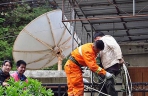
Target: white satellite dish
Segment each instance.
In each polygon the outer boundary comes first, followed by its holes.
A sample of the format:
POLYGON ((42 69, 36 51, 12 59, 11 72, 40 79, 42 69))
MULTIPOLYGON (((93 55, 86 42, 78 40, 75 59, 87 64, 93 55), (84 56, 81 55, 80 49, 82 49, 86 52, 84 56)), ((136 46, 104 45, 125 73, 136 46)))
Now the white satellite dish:
POLYGON ((62 18, 62 12, 59 8, 58 10, 51 11, 44 14, 38 17, 28 24, 19 34, 16 40, 15 41, 13 48, 13 56, 15 61, 19 60, 23 60, 27 62, 27 69, 40 69, 51 66, 59 62, 58 69, 59 70, 61 70, 62 57, 65 57, 69 55, 72 50, 72 47, 76 48, 80 42, 80 39, 76 36, 78 35, 74 35, 75 40, 74 41, 73 40, 72 35, 67 31, 71 29, 70 23, 65 21, 63 25, 62 18), (72 40, 73 42, 73 46, 72 44, 72 40), (64 25, 65 23, 65 27, 64 25))

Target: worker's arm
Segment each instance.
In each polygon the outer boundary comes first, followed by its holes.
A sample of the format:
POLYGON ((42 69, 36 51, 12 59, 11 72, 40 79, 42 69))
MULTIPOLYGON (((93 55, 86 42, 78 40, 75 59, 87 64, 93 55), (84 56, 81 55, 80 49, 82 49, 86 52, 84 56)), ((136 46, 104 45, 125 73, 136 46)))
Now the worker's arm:
POLYGON ((96 57, 93 52, 89 51, 85 51, 85 53, 83 53, 83 58, 86 64, 90 69, 91 70, 94 72, 96 72, 98 74, 104 74, 105 76, 106 72, 106 71, 97 65, 96 61, 95 57, 96 59, 96 57))

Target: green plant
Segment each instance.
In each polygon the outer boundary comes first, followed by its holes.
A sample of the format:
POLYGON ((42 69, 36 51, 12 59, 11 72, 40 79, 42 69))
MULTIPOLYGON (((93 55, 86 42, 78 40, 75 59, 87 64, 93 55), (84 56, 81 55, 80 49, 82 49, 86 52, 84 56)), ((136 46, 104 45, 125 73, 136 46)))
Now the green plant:
POLYGON ((21 81, 15 82, 13 78, 10 78, 10 80, 8 80, 8 82, 10 86, 4 87, 0 86, 0 96, 54 96, 54 94, 51 89, 48 89, 48 90, 44 87, 40 84, 42 83, 35 79, 28 78, 28 82, 27 83, 23 81, 23 82, 21 81))

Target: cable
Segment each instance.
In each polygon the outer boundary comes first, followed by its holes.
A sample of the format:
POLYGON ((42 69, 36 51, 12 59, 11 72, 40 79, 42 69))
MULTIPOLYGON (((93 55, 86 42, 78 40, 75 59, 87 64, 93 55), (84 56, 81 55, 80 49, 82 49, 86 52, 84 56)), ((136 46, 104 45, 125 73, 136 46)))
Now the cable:
MULTIPOLYGON (((98 75, 99 80, 103 81, 98 83, 99 82, 97 82, 93 79, 93 82, 97 84, 101 84, 105 82, 106 80, 104 78, 104 80, 99 76, 98 75)), ((96 76, 94 74, 93 78, 95 78, 96 76)))
MULTIPOLYGON (((100 90, 101 92, 105 84, 107 79, 104 79, 104 82, 100 90)), ((101 94, 99 92, 98 96, 101 94)))
MULTIPOLYGON (((93 82, 99 85, 103 83, 102 87, 99 89, 101 90, 97 90, 97 92, 100 91, 99 92, 98 96, 100 95, 100 93, 102 90, 105 84, 107 79, 103 79, 99 76, 98 75, 99 80, 103 81, 98 83, 99 82, 97 82, 93 79, 93 82)), ((94 79, 95 75, 93 75, 93 77, 94 79)), ((106 95, 108 96, 108 94, 106 95)), ((95 90, 96 90, 96 89, 95 88, 95 90)), ((103 92, 102 91, 102 93, 103 93, 103 92)))
POLYGON ((137 15, 143 10, 147 7, 148 7, 148 5, 147 5, 144 7, 139 11, 138 12, 136 15, 137 15))
POLYGON ((128 90, 127 94, 128 92, 128 96, 131 96, 132 89, 132 85, 130 76, 128 71, 124 63, 123 65, 123 69, 125 73, 126 87, 125 85, 126 89, 126 92, 128 90), (129 87, 129 85, 130 85, 130 86, 129 87))
MULTIPOLYGON (((94 78, 93 81, 94 83, 98 84, 102 84, 103 82, 103 84, 100 90, 97 90, 93 88, 89 87, 85 85, 83 86, 89 89, 95 90, 96 91, 100 93, 97 95, 99 96, 99 94, 104 94, 106 96, 111 96, 100 91, 103 89, 103 88, 106 82, 106 79, 103 80, 100 76, 98 76, 99 80, 103 81, 99 83, 95 81, 94 82, 94 78)), ((83 82, 89 83, 88 82, 85 78, 84 79, 83 77, 83 82)), ((87 70, 87 67, 86 67, 82 70, 87 70)), ((96 76, 94 74, 94 77, 93 78, 96 76)))
MULTIPOLYGON (((130 76, 126 66, 124 65, 126 64, 123 64, 123 68, 125 79, 125 86, 126 94, 129 94, 126 96, 131 96, 132 89, 132 85, 130 76)), ((102 88, 98 91, 101 91, 104 85, 106 81, 106 79, 102 80, 102 78, 98 78, 103 82, 99 83, 98 83, 94 80, 92 81, 98 84, 100 84, 104 83, 102 86, 102 88)), ((98 96, 99 96, 100 92, 99 92, 98 96)), ((114 79, 115 80, 115 76, 114 79)), ((94 76, 95 78, 95 75, 94 76)), ((115 82, 116 82, 117 81, 115 81, 115 82)))
POLYGON ((107 94, 106 94, 100 91, 95 89, 85 85, 83 86, 87 88, 85 89, 91 89, 95 91, 99 92, 100 95, 100 93, 106 96, 112 96, 107 94))
MULTIPOLYGON (((124 63, 122 67, 123 68, 125 79, 125 85, 126 95, 128 92, 128 95, 126 96, 133 96, 131 95, 132 89, 132 85, 130 76, 126 66, 125 65, 124 63)), ((106 96, 111 96, 102 92, 101 91, 105 84, 106 80, 105 78, 104 80, 100 77, 99 76, 99 80, 103 81, 99 83, 94 80, 92 81, 97 84, 101 84, 104 83, 101 88, 100 90, 97 90, 93 88, 89 87, 85 85, 83 86, 89 89, 95 90, 96 91, 100 93, 97 95, 99 96, 99 94, 104 94, 106 96)), ((114 79, 115 81, 115 77, 113 77, 114 79)), ((94 77, 92 78, 95 78, 95 74, 94 77)), ((87 68, 83 69, 86 70, 86 69, 87 68)))

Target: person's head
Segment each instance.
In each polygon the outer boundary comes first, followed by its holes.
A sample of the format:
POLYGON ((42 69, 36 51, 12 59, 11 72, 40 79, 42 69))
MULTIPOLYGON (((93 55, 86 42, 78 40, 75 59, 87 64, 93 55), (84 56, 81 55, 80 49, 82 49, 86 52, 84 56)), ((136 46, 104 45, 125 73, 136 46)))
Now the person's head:
POLYGON ((22 60, 18 60, 16 64, 17 70, 20 75, 24 74, 24 73, 26 69, 26 62, 22 60))
POLYGON ((101 37, 105 36, 103 32, 99 31, 97 32, 95 32, 94 37, 93 35, 94 41, 100 40, 101 37))
POLYGON ((2 64, 2 71, 5 73, 9 73, 13 66, 11 62, 12 61, 6 60, 4 60, 2 64))
POLYGON ((94 43, 94 49, 97 53, 103 50, 104 50, 104 42, 101 40, 96 40, 94 43))

